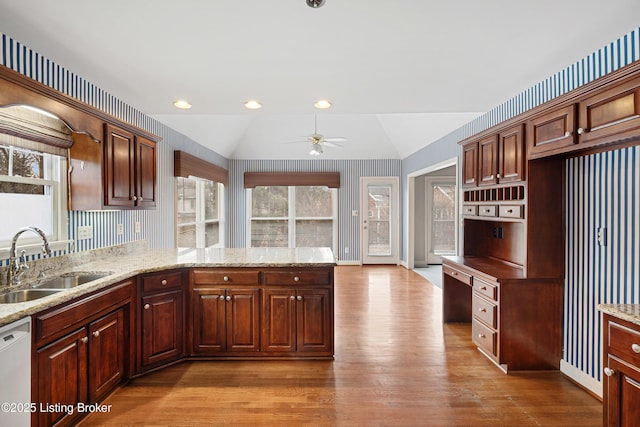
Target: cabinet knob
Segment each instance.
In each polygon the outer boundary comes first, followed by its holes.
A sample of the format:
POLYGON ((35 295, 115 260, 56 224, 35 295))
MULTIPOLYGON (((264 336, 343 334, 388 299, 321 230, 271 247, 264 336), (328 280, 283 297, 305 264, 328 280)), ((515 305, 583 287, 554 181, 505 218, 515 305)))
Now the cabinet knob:
POLYGON ((91 334, 95 337, 97 337, 101 334, 100 333, 99 331, 95 331, 91 334))
POLYGON ((631 348, 634 353, 640 353, 640 345, 634 343, 634 344, 631 345, 631 348))
POLYGON ((296 298, 296 297, 292 295, 291 297, 290 295, 290 299, 292 300, 295 300, 296 298))
POLYGON ((499 173, 495 176, 499 179, 501 178, 501 175, 499 173))
POLYGON ((507 209, 507 211, 505 212, 509 213, 513 213, 513 209, 507 209))
POLYGON ((481 286, 480 289, 484 291, 488 289, 487 288, 486 286, 481 286))
POLYGON ((478 338, 483 339, 486 337, 484 334, 480 333, 478 334, 478 338))
POLYGON ((225 296, 224 295, 220 295, 219 298, 220 300, 224 300, 225 298, 225 296))
POLYGON ((298 296, 296 297, 297 301, 302 301, 303 299, 303 297, 302 296, 298 296))
POLYGON ((570 131, 566 131, 564 135, 566 137, 570 137, 572 134, 572 132, 570 131))
POLYGON ((454 276, 457 276, 458 274, 458 273, 454 271, 453 273, 452 271, 452 275, 454 276))
POLYGON ((88 337, 82 337, 80 340, 81 343, 86 344, 88 341, 88 337))
POLYGON ((146 303, 148 304, 146 304, 142 307, 146 310, 148 310, 150 308, 150 304, 146 303))
POLYGON ((226 296, 226 301, 231 301, 232 299, 232 297, 230 296, 226 296))
POLYGON ((143 201, 143 197, 141 196, 139 197, 138 198, 139 201, 143 201))
POLYGON ((583 129, 582 127, 577 129, 577 133, 580 135, 584 134, 588 132, 588 129, 584 128, 583 129))
POLYGON ((484 313, 487 311, 485 308, 479 308, 479 312, 484 313))
POLYGON ((167 280, 165 279, 164 278, 161 282, 162 285, 165 286, 167 285, 167 280))
POLYGON ((224 276, 223 279, 226 283, 227 282, 229 281, 229 277, 228 276, 224 276))
POLYGON ((137 200, 137 196, 132 196, 132 200, 135 201, 137 200))
POLYGON ((615 374, 615 370, 612 369, 608 367, 605 367, 604 370, 605 375, 609 377, 613 376, 615 374))
POLYGON ((294 279, 295 282, 297 282, 301 279, 297 276, 295 276, 294 279))

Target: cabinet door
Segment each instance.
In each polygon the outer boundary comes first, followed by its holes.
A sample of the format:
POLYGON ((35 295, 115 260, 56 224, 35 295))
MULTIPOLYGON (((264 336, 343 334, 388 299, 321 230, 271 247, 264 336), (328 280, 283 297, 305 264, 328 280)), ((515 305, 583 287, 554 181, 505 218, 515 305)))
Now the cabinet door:
POLYGON ((534 158, 541 153, 550 154, 554 151, 562 152, 568 147, 573 146, 577 141, 575 129, 576 129, 576 105, 574 104, 532 119, 527 122, 526 138, 527 142, 527 151, 529 158, 534 158))
POLYGON ((478 177, 478 142, 468 144, 463 147, 463 186, 466 187, 476 186, 478 177))
POLYGON ((316 288, 314 289, 298 289, 296 297, 297 303, 297 352, 333 352, 333 305, 330 295, 330 290, 326 288, 316 288))
MULTIPOLYGON (((63 407, 75 407, 77 402, 87 402, 87 328, 82 328, 38 350, 36 355, 37 377, 36 404, 41 405, 48 405, 59 404, 63 407)), ((70 416, 67 412, 56 412, 50 411, 39 411, 37 417, 38 425, 47 426, 55 424, 60 425, 70 425, 76 414, 75 410, 70 416)))
POLYGON ((478 151, 479 185, 488 185, 497 184, 498 180, 498 135, 493 135, 478 142, 478 151))
POLYGON ((259 335, 260 328, 259 307, 259 289, 229 289, 226 294, 232 298, 227 303, 226 309, 227 313, 227 351, 260 351, 259 335))
POLYGON ((148 208, 156 206, 156 146, 154 142, 140 137, 136 137, 136 157, 135 161, 136 165, 135 169, 136 177, 136 206, 141 207, 148 208))
POLYGON ((608 360, 608 368, 612 370, 610 377, 605 374, 603 386, 605 391, 603 404, 604 410, 604 425, 614 427, 631 427, 636 426, 640 417, 640 370, 624 363, 613 356, 609 355, 608 360))
POLYGON ((579 126, 578 131, 581 145, 585 144, 592 145, 618 141, 631 136, 637 136, 637 131, 640 127, 640 79, 636 79, 612 88, 590 97, 579 103, 579 126))
POLYGON ((184 351, 184 318, 183 291, 180 290, 142 297, 141 330, 141 366, 145 367, 151 365, 169 361, 181 357, 184 351))
POLYGON ((265 288, 263 291, 262 314, 262 351, 291 352, 296 351, 296 297, 295 292, 291 289, 281 289, 265 288))
POLYGON ((134 138, 133 134, 108 124, 105 124, 105 152, 104 159, 105 163, 104 168, 105 201, 104 202, 106 206, 132 207, 135 204, 133 198, 135 194, 134 179, 134 138))
POLYGON ((499 158, 498 179, 501 183, 517 181, 521 181, 525 179, 524 135, 523 129, 523 125, 519 125, 500 133, 499 150, 499 158))
POLYGON ((117 311, 97 320, 89 325, 89 402, 96 402, 117 385, 122 379, 128 375, 125 371, 125 358, 129 352, 126 340, 124 314, 124 309, 117 311))
POLYGON ((226 351, 226 293, 224 288, 198 288, 193 290, 192 297, 192 306, 193 346, 194 353, 214 353, 226 351))

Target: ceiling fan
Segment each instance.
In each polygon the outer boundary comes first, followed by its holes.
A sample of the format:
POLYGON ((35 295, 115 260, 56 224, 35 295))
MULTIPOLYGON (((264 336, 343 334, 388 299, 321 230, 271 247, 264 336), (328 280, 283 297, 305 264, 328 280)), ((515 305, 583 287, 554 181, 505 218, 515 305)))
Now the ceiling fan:
POLYGON ((330 147, 337 147, 341 148, 344 146, 339 142, 345 142, 348 140, 343 137, 326 137, 323 135, 318 133, 317 128, 317 115, 314 116, 315 125, 314 126, 314 133, 306 137, 306 139, 301 141, 294 141, 290 143, 299 143, 306 142, 311 144, 311 148, 309 154, 313 156, 318 156, 324 152, 323 145, 330 147))

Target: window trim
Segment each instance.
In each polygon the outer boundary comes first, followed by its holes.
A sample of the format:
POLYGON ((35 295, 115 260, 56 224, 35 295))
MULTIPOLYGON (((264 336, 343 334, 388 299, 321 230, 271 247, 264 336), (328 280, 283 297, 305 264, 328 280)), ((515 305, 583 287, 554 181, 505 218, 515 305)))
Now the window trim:
POLYGON ((187 177, 179 176, 175 176, 174 181, 174 216, 175 220, 174 233, 174 247, 181 249, 198 249, 201 242, 203 248, 211 247, 218 248, 224 248, 226 240, 225 237, 226 233, 225 228, 225 215, 224 196, 225 186, 223 183, 214 181, 196 176, 191 175, 187 177), (180 224, 178 224, 178 178, 189 179, 196 181, 196 221, 180 224), (208 181, 218 185, 217 197, 218 209, 218 218, 214 219, 198 219, 204 214, 205 206, 203 202, 204 194, 204 183, 208 181), (178 245, 178 230, 182 227, 188 226, 195 226, 196 230, 196 248, 180 248, 178 245), (210 246, 206 246, 206 237, 203 231, 206 227, 206 224, 214 224, 218 223, 218 243, 210 246), (198 232, 199 228, 201 232, 198 232))

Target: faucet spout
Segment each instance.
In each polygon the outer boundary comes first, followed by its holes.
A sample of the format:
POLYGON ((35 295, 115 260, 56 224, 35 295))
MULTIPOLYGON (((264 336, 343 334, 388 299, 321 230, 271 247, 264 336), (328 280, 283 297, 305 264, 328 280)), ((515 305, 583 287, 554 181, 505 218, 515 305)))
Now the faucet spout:
POLYGON ((26 260, 23 256, 18 256, 17 243, 18 238, 25 232, 30 231, 35 233, 42 239, 43 243, 42 249, 44 254, 51 255, 51 251, 48 240, 44 232, 40 228, 34 227, 25 227, 18 230, 11 240, 10 257, 10 264, 7 275, 7 284, 12 285, 20 284, 20 277, 28 267, 26 260))

